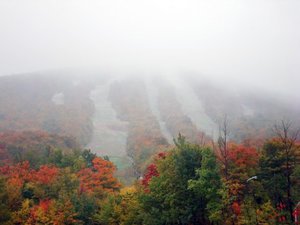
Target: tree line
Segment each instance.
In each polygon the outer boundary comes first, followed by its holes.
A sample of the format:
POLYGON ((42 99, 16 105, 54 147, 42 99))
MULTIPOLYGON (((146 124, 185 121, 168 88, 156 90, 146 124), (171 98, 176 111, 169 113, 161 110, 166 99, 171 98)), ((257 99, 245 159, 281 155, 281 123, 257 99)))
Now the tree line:
POLYGON ((0 224, 7 224, 147 224, 151 225, 168 224, 200 224, 207 225, 214 224, 218 225, 261 224, 294 224, 298 214, 297 204, 300 200, 300 145, 297 131, 292 130, 292 124, 285 121, 274 127, 274 137, 266 140, 259 144, 249 140, 237 144, 229 140, 230 133, 226 119, 220 129, 219 139, 214 143, 198 144, 189 143, 181 133, 174 141, 174 146, 161 150, 153 155, 143 175, 133 185, 124 187, 114 175, 116 169, 108 157, 99 157, 87 150, 80 150, 66 140, 60 140, 64 147, 50 145, 54 140, 45 134, 43 145, 35 145, 34 150, 35 154, 30 154, 29 147, 20 142, 16 147, 13 140, 20 140, 14 135, 10 143, 0 141, 0 224), (20 155, 16 149, 24 153, 20 155), (40 154, 36 155, 40 147, 40 154))

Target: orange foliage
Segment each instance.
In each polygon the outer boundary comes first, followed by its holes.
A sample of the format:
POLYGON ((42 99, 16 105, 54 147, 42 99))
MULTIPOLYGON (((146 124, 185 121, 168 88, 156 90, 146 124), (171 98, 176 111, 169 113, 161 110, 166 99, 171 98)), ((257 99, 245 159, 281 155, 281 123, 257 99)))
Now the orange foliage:
POLYGON ((28 161, 24 161, 14 165, 7 165, 0 167, 0 174, 6 176, 4 177, 8 177, 8 182, 14 184, 19 185, 17 186, 22 186, 24 182, 30 180, 31 178, 31 174, 30 165, 28 161))
MULTIPOLYGON (((36 154, 40 154, 43 148, 47 147, 51 147, 69 150, 72 148, 77 148, 79 147, 74 139, 69 137, 56 135, 57 134, 50 134, 44 131, 34 130, 36 131, 14 131, 0 132, 0 149, 6 146, 10 146, 10 148, 17 149, 19 153, 33 152, 36 154)), ((12 153, 6 149, 10 155, 12 153)), ((0 157, 1 159, 1 154, 0 157)))
MULTIPOLYGON (((73 218, 76 214, 72 212, 73 207, 70 203, 70 201, 66 202, 66 203, 63 207, 63 208, 58 207, 55 200, 47 199, 39 201, 39 204, 31 208, 29 217, 26 222, 26 224, 51 224, 55 225, 70 224, 77 224, 78 221, 73 218)), ((24 222, 26 221, 21 221, 24 222)))
POLYGON ((99 157, 95 157, 92 162, 93 164, 92 168, 85 168, 79 171, 77 175, 78 175, 80 182, 80 193, 84 192, 91 193, 99 191, 102 192, 102 191, 107 192, 114 192, 114 191, 119 189, 120 188, 120 184, 114 176, 115 167, 112 162, 108 161, 105 160, 99 157))
POLYGON ((241 214, 241 208, 238 202, 234 201, 236 202, 233 202, 232 207, 232 209, 235 215, 237 215, 237 216, 241 214))
POLYGON ((23 186, 24 182, 35 182, 43 184, 50 184, 56 177, 58 175, 59 169, 53 166, 49 166, 45 165, 41 166, 39 170, 35 171, 35 170, 30 169, 30 165, 28 161, 24 161, 14 165, 7 165, 0 167, 0 175, 3 175, 8 178, 7 182, 10 184, 20 187, 23 186))
POLYGON ((251 147, 247 147, 243 145, 241 145, 231 144, 229 148, 230 148, 228 155, 229 158, 233 164, 241 169, 246 169, 250 167, 252 168, 256 166, 258 162, 258 154, 255 148, 251 147))
POLYGON ((54 181, 58 174, 59 170, 59 169, 53 166, 51 166, 43 165, 43 167, 42 165, 38 171, 34 171, 32 175, 32 180, 39 183, 44 184, 50 184, 54 181))
POLYGON ((41 200, 39 204, 40 205, 35 206, 32 211, 33 216, 34 215, 36 210, 34 209, 39 208, 40 208, 44 211, 42 212, 47 212, 51 203, 52 203, 50 199, 44 199, 46 200, 41 200))

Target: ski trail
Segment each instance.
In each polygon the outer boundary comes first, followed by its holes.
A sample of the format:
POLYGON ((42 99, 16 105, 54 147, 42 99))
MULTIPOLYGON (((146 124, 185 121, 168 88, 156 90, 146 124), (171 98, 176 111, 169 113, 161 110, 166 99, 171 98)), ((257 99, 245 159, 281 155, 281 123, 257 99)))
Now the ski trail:
POLYGON ((176 95, 176 97, 182 108, 183 113, 189 117, 196 126, 198 130, 202 131, 207 135, 212 136, 210 137, 215 138, 218 133, 218 127, 216 123, 206 114, 203 106, 200 99, 198 97, 194 91, 187 83, 182 80, 178 78, 171 78, 170 81, 174 88, 176 95))
POLYGON ((149 104, 150 108, 151 111, 156 118, 158 122, 162 133, 168 142, 169 144, 173 143, 173 137, 167 128, 166 123, 162 120, 160 112, 158 106, 158 92, 157 87, 155 87, 152 81, 149 78, 145 80, 146 90, 149 104))
POLYGON ((90 143, 86 146, 93 151, 101 155, 115 156, 122 157, 127 156, 126 148, 128 132, 128 123, 121 120, 117 118, 117 115, 110 102, 108 98, 111 83, 115 80, 111 80, 105 84, 97 86, 90 94, 90 99, 94 102, 95 108, 95 112, 93 118, 93 122, 94 130, 92 138, 90 143))

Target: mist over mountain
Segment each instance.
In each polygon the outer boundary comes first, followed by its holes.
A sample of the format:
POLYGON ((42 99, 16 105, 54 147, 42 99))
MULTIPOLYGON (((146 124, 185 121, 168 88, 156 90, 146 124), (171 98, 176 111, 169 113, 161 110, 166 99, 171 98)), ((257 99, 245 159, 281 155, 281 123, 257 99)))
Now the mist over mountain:
POLYGON ((300 0, 294 0, 99 0, 0 0, 0 225, 23 224, 121 224, 152 225, 173 224, 177 225, 293 224, 300 220, 300 75, 300 0))
POLYGON ((199 75, 191 74, 167 76, 162 75, 109 73, 93 71, 76 71, 60 71, 44 72, 0 77, 0 131, 16 130, 17 131, 40 130, 55 134, 75 137, 81 145, 102 156, 107 155, 125 171, 135 168, 136 173, 143 171, 145 162, 159 149, 173 144, 173 139, 180 133, 193 143, 202 144, 217 140, 219 133, 219 127, 225 116, 229 119, 230 140, 239 142, 249 139, 257 140, 273 136, 272 128, 275 123, 283 119, 290 119, 295 125, 299 124, 299 106, 281 98, 272 93, 256 89, 250 90, 219 83, 199 75))

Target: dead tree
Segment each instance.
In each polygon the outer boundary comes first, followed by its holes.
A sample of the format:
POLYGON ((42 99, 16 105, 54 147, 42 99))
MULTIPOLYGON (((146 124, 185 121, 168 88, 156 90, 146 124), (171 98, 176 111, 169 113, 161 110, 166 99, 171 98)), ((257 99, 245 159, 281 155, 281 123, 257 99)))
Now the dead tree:
POLYGON ((227 182, 229 179, 229 158, 228 143, 228 139, 230 132, 228 128, 228 120, 226 114, 221 124, 219 125, 219 129, 218 148, 219 155, 220 160, 223 165, 224 171, 224 175, 227 182))
POLYGON ((280 124, 275 124, 274 127, 274 132, 277 137, 281 143, 283 147, 284 155, 284 174, 286 178, 286 186, 287 204, 289 212, 291 219, 292 222, 293 220, 293 203, 291 197, 291 191, 292 185, 291 176, 293 172, 293 169, 295 161, 293 159, 295 155, 295 146, 299 133, 300 130, 292 130, 292 123, 289 121, 284 121, 282 120, 280 124))

